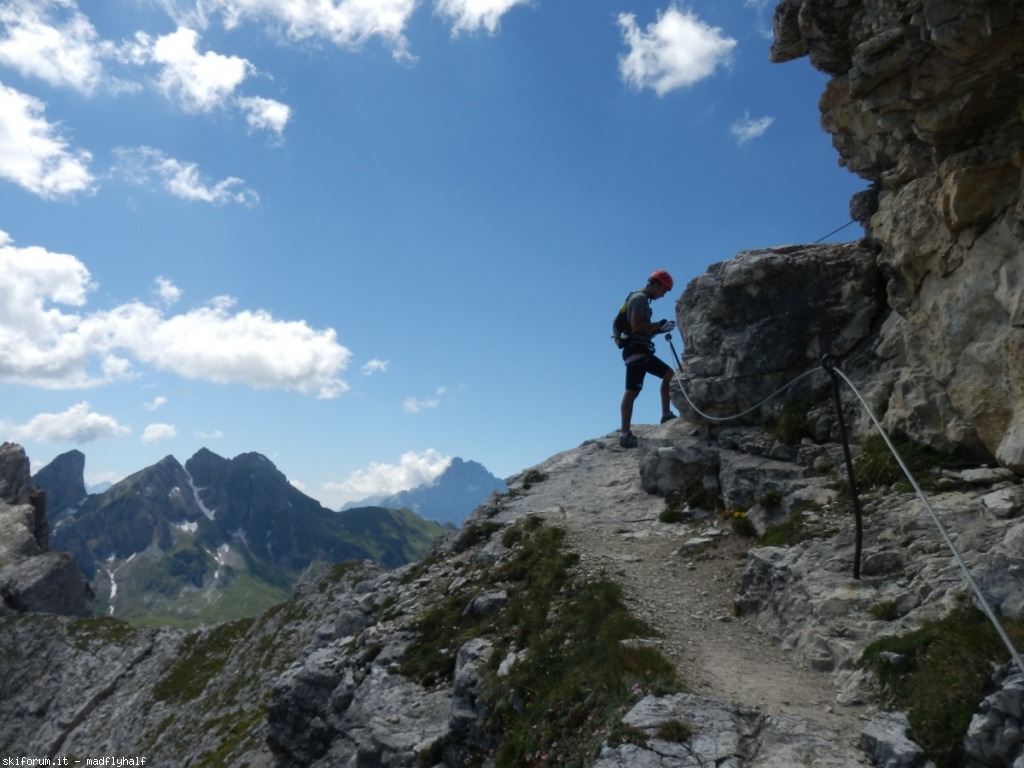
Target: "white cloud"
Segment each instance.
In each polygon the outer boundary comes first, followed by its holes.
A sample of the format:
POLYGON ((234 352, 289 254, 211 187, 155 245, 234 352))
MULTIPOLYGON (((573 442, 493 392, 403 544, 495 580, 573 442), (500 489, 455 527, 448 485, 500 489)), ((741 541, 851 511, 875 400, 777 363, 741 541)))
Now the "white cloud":
POLYGON ((442 455, 433 448, 420 453, 408 452, 402 454, 399 464, 395 465, 372 462, 367 468, 354 471, 345 481, 338 483, 324 483, 325 490, 343 493, 347 497, 354 500, 373 496, 394 494, 432 482, 446 470, 452 461, 451 457, 442 455))
POLYGON ((272 99, 261 97, 244 97, 238 99, 238 104, 246 115, 246 121, 251 128, 271 131, 278 135, 282 134, 291 116, 291 110, 289 106, 272 99))
POLYGON ((531 0, 436 0, 436 11, 441 15, 448 17, 453 25, 452 34, 456 35, 461 32, 471 32, 479 28, 485 29, 493 35, 497 30, 502 16, 517 5, 529 5, 531 0))
POLYGON ((752 119, 749 115, 749 113, 745 113, 743 118, 735 122, 730 128, 731 132, 737 140, 740 145, 744 144, 763 135, 774 122, 774 118, 768 116, 752 119))
POLYGON ((372 375, 376 373, 382 373, 387 371, 390 362, 386 360, 372 359, 366 363, 361 367, 361 371, 366 375, 372 375))
POLYGON ((177 303, 183 292, 168 279, 162 276, 158 276, 155 281, 157 285, 156 293, 162 302, 167 305, 177 303))
POLYGON ((140 147, 134 149, 120 148, 114 149, 119 161, 113 172, 136 184, 148 184, 155 176, 170 194, 186 200, 212 203, 216 205, 231 203, 254 206, 260 199, 255 191, 245 187, 242 179, 230 177, 212 184, 202 178, 197 164, 168 157, 159 150, 148 147, 140 147))
POLYGON ((143 443, 149 444, 177 436, 177 430, 175 426, 163 423, 154 423, 146 426, 140 438, 143 443))
POLYGON ((414 414, 419 413, 424 410, 430 410, 438 408, 441 403, 441 397, 447 393, 447 388, 442 386, 437 388, 434 397, 426 398, 422 399, 410 396, 404 399, 403 404, 403 408, 406 412, 414 414))
POLYGON ((103 438, 114 437, 129 433, 130 429, 119 424, 114 417, 99 414, 91 411, 88 402, 81 402, 63 412, 52 414, 48 413, 38 414, 23 425, 7 425, 6 430, 14 440, 30 440, 42 442, 54 442, 63 441, 81 443, 103 438))
POLYGON ((753 11, 757 16, 756 25, 756 29, 759 35, 768 41, 774 41, 773 20, 772 18, 774 9, 778 3, 778 0, 745 0, 744 7, 753 11))
POLYGON ((621 77, 630 85, 639 90, 650 88, 660 95, 681 87, 692 85, 714 73, 717 68, 728 65, 736 40, 726 37, 721 29, 708 26, 691 11, 682 11, 673 6, 658 16, 657 21, 643 30, 638 27, 633 13, 622 13, 617 19, 630 52, 619 59, 621 77))
POLYGON ((50 253, 41 248, 16 248, 6 234, 0 231, 0 380, 57 389, 99 385, 136 374, 136 365, 146 365, 190 379, 296 391, 326 399, 336 397, 349 388, 339 375, 348 365, 351 353, 337 342, 334 329, 315 330, 302 321, 280 321, 264 311, 234 310, 235 299, 218 296, 206 306, 167 316, 160 309, 135 300, 108 310, 87 312, 82 309, 93 286, 89 272, 81 262, 67 254, 50 253))
POLYGON ((103 76, 102 58, 108 47, 100 41, 91 23, 71 2, 56 0, 9 0, 0 6, 0 62, 26 76, 39 78, 54 86, 66 86, 87 94, 93 93, 103 76))
POLYGON ((174 32, 152 40, 142 33, 137 38, 141 47, 161 69, 158 81, 159 88, 170 98, 177 101, 187 112, 208 112, 225 103, 254 68, 248 61, 239 57, 222 55, 214 52, 198 53, 199 34, 194 30, 180 27, 174 32))
POLYGON ((279 0, 208 0, 183 19, 204 25, 211 14, 220 13, 223 17, 225 26, 230 29, 248 19, 282 26, 286 34, 293 40, 303 40, 314 37, 322 37, 341 47, 358 48, 373 38, 378 38, 391 48, 395 59, 409 59, 408 43, 404 35, 405 26, 418 4, 419 0, 279 0))
POLYGON ((224 433, 220 430, 215 430, 211 431, 197 431, 195 436, 205 440, 219 440, 224 438, 224 433))
POLYGON ((439 398, 431 398, 421 399, 409 396, 403 400, 403 410, 409 413, 415 414, 427 410, 436 409, 440 404, 439 398))
POLYGON ((47 122, 44 117, 44 104, 35 98, 0 83, 0 176, 45 199, 55 199, 79 193, 92 191, 95 179, 87 168, 93 156, 85 150, 72 150, 53 124, 47 122))
POLYGON ((84 472, 84 479, 88 486, 96 486, 107 483, 113 485, 125 478, 123 473, 111 470, 106 471, 92 472, 84 472))
POLYGON ((142 405, 146 410, 153 411, 157 410, 168 402, 168 398, 164 396, 157 396, 151 401, 142 405))

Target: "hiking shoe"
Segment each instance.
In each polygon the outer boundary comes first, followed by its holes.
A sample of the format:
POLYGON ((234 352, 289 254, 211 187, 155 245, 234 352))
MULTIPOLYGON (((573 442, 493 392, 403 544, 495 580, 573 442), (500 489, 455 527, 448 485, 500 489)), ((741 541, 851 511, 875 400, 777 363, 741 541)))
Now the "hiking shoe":
POLYGON ((638 446, 638 438, 632 433, 625 433, 620 435, 619 442, 619 446, 623 448, 633 448, 638 446))
POLYGON ((663 424, 678 417, 672 413, 668 413, 663 415, 661 419, 661 423, 663 424))

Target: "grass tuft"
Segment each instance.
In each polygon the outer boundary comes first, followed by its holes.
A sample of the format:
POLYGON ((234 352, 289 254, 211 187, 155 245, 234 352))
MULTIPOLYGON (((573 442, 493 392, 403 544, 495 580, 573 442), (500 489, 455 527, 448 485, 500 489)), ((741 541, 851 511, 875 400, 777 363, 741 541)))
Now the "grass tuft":
POLYGON ((602 742, 629 738, 620 720, 633 703, 648 692, 666 693, 680 689, 672 663, 655 649, 625 641, 654 636, 654 630, 628 613, 620 586, 608 580, 581 580, 571 575, 578 556, 563 550, 564 529, 546 526, 540 518, 530 516, 502 530, 502 541, 511 551, 502 561, 460 591, 439 601, 416 622, 419 638, 407 650, 401 662, 402 673, 427 685, 450 681, 458 648, 469 639, 483 636, 492 642, 495 650, 485 671, 482 699, 487 708, 486 729, 503 737, 492 753, 478 755, 481 762, 489 758, 497 768, 546 765, 583 766, 591 764, 602 742), (509 595, 509 603, 500 613, 481 617, 466 614, 465 607, 477 592, 501 586, 509 595), (498 664, 512 652, 520 653, 520 660, 504 676, 498 677, 498 664))
MULTIPOLYGON (((858 664, 875 672, 881 685, 880 705, 907 711, 910 723, 907 735, 918 743, 938 768, 955 768, 962 765, 962 741, 979 702, 989 691, 993 666, 1007 662, 1009 655, 995 629, 982 612, 972 606, 960 606, 943 619, 927 623, 919 629, 904 635, 881 638, 866 648, 858 664)), ((1024 622, 1016 621, 1003 624, 1007 632, 1018 647, 1024 637, 1024 622)))

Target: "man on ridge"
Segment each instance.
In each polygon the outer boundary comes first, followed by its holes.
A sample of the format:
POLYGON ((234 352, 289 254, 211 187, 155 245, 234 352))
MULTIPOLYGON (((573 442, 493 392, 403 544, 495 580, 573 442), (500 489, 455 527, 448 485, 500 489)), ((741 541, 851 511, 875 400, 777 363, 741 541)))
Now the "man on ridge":
POLYGON ((670 332, 677 324, 671 320, 652 321, 651 301, 660 298, 673 288, 673 279, 667 271, 659 268, 651 274, 645 287, 630 294, 626 301, 626 315, 629 326, 629 334, 623 346, 622 355, 626 367, 625 392, 621 402, 621 433, 618 444, 625 448, 635 447, 638 441, 631 431, 631 423, 634 402, 639 395, 646 375, 650 374, 661 379, 660 393, 662 410, 662 424, 675 417, 670 408, 669 389, 674 373, 668 365, 656 356, 653 340, 654 334, 670 332))

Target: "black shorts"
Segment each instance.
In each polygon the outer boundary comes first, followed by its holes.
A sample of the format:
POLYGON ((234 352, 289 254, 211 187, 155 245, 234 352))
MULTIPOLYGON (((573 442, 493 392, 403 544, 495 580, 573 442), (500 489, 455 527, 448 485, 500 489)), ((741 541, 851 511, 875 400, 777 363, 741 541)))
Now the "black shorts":
POLYGON ((672 370, 665 362, 661 360, 651 352, 641 347, 627 347, 622 354, 626 367, 625 390, 630 391, 640 392, 643 386, 643 382, 646 374, 651 374, 661 379, 672 370))

